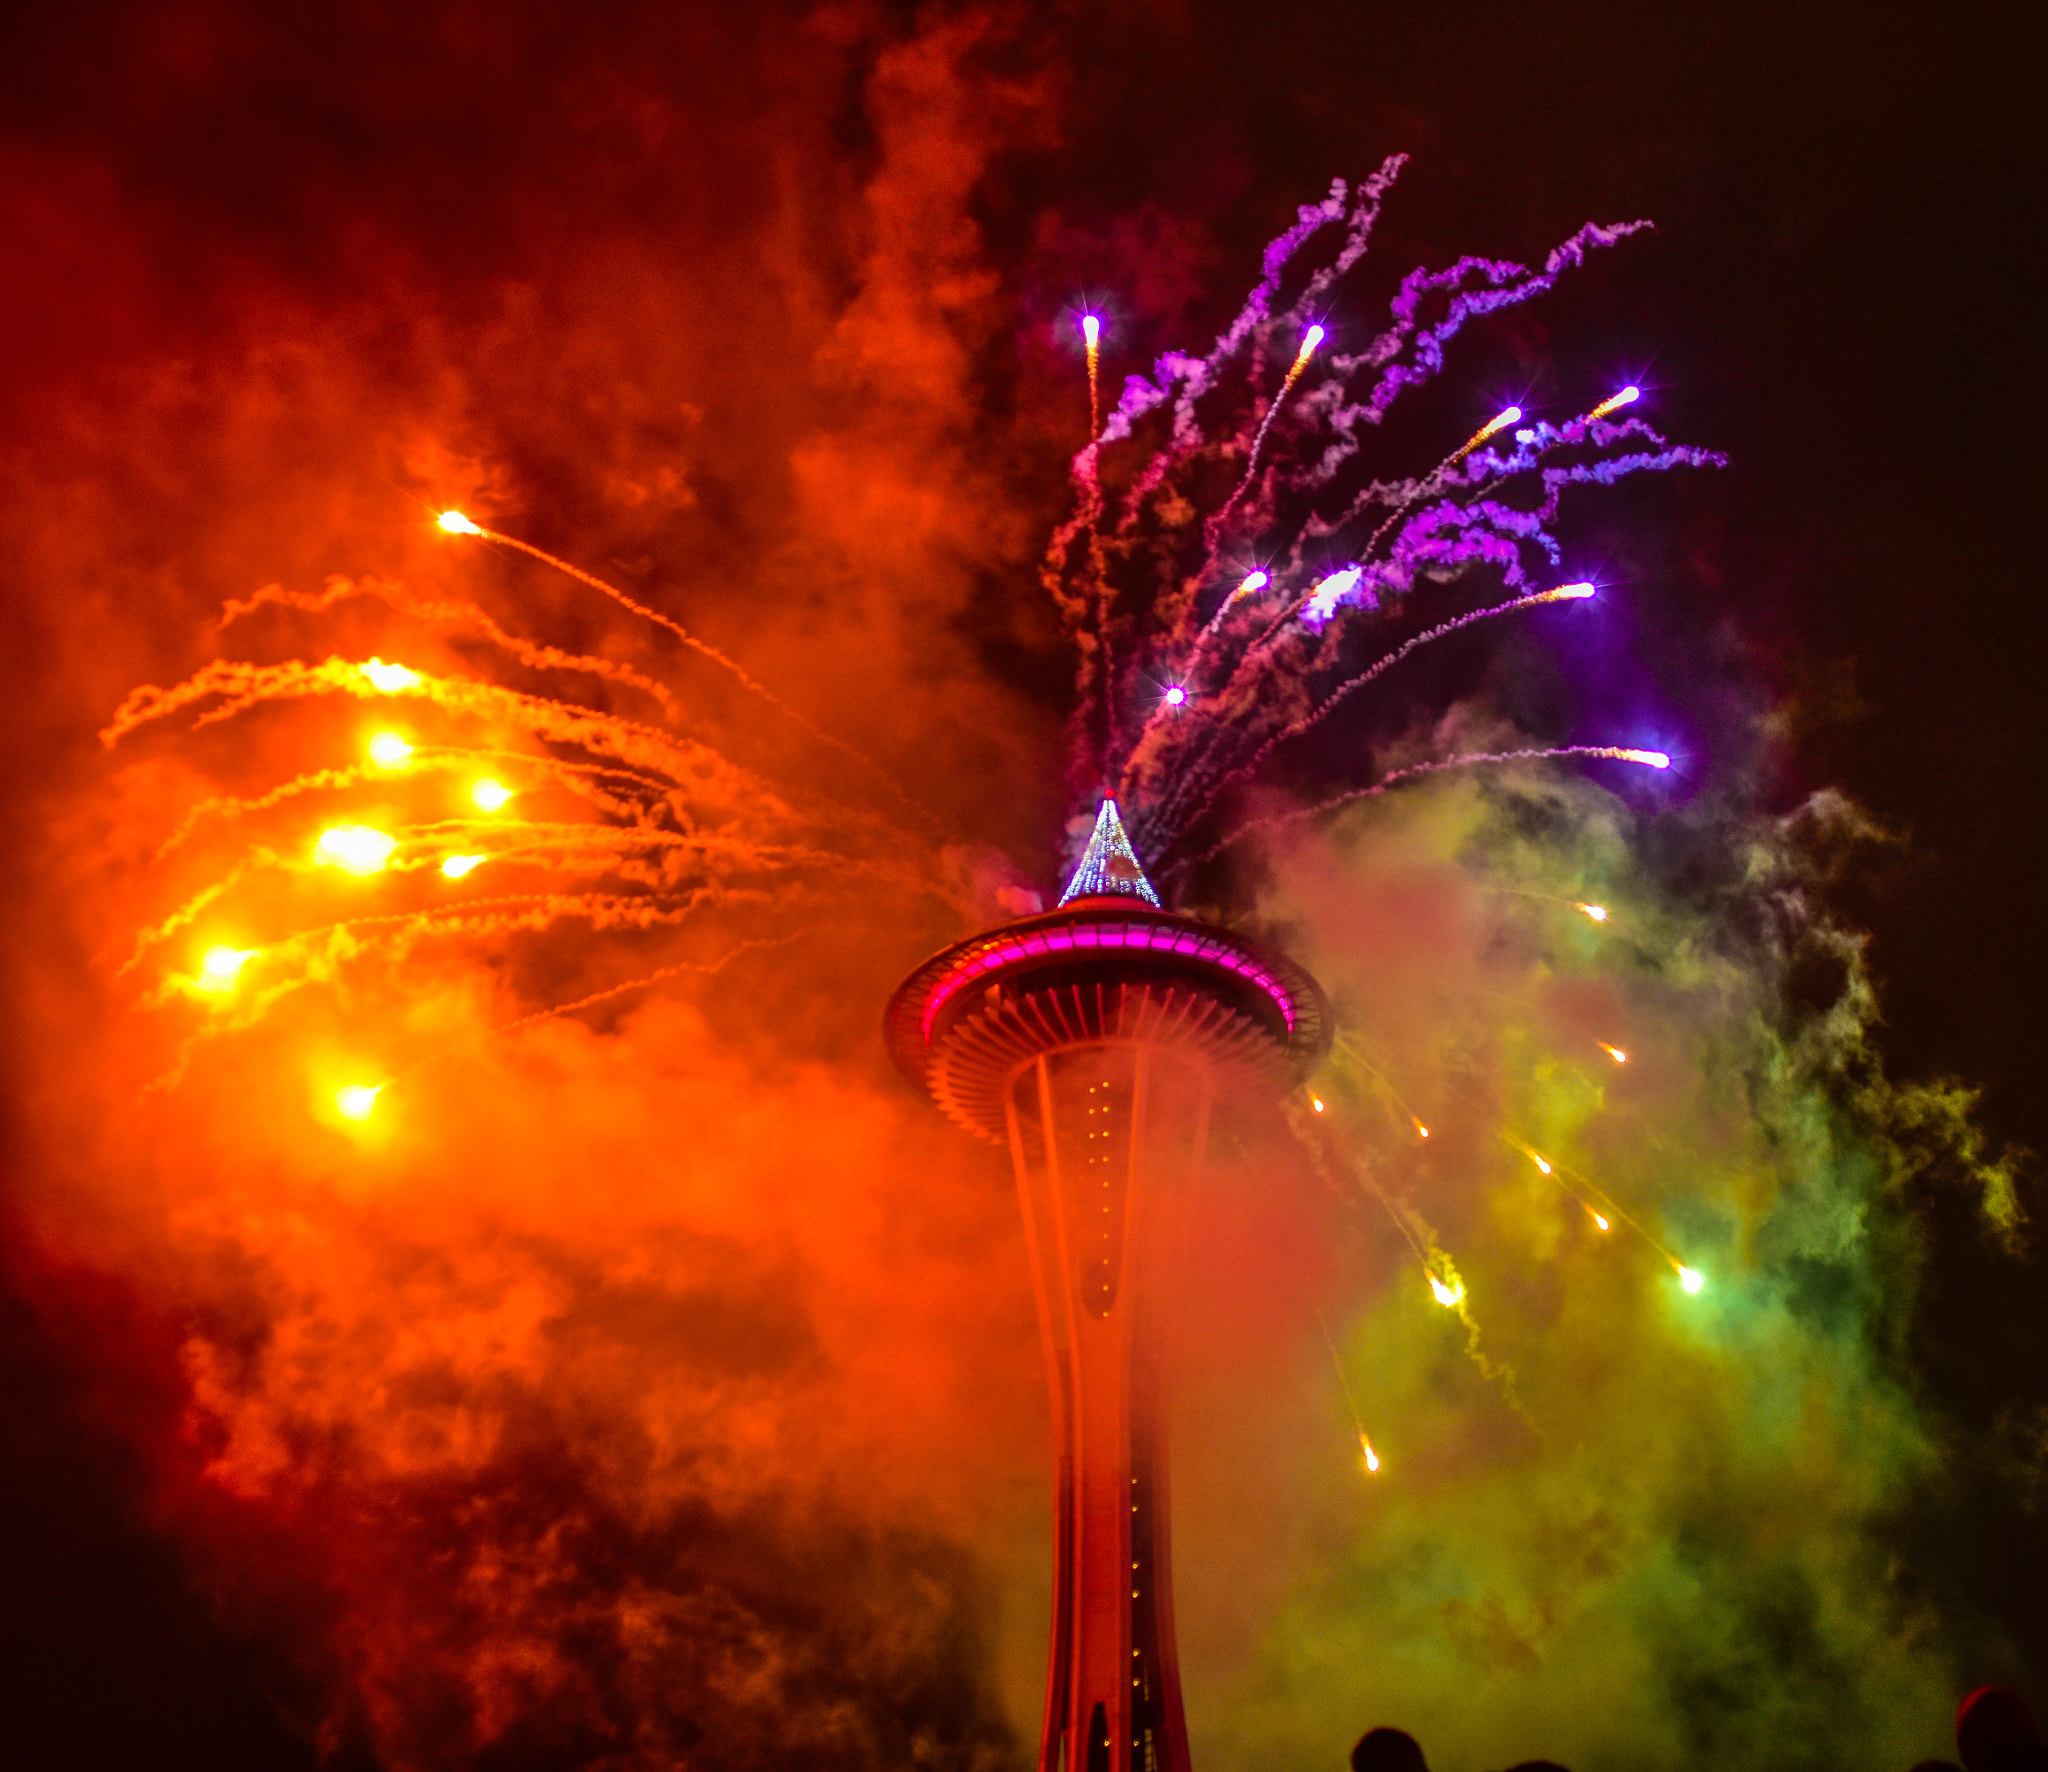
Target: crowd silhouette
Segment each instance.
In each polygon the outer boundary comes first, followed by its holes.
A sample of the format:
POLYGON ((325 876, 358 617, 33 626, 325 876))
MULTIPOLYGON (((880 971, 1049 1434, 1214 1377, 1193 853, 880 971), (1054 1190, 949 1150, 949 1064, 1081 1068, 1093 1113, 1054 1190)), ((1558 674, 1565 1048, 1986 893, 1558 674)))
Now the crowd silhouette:
MULTIPOLYGON (((1986 1685, 1972 1691, 1959 1704, 1956 1720, 1957 1761, 1930 1759, 1917 1763, 1910 1772, 2048 1772, 2048 1748, 2028 1704, 2017 1694, 2004 1687, 1986 1685)), ((1423 1750, 1413 1736, 1395 1727, 1376 1727, 1367 1732, 1351 1751, 1351 1772, 1429 1772, 1423 1750)), ((1567 1768, 1545 1758, 1519 1762, 1505 1772, 1568 1772, 1567 1768)))

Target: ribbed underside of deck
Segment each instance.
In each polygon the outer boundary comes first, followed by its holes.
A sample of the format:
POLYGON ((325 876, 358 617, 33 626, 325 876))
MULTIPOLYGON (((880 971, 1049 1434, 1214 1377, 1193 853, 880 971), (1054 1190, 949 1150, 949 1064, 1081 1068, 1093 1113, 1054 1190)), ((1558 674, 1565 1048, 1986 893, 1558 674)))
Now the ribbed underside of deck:
POLYGON ((927 1081, 942 1111, 970 1132, 996 1143, 1007 1140, 1003 1093, 1018 1070, 1043 1053, 1103 1043, 1146 1044, 1173 1048, 1208 1063, 1219 1071, 1284 1071, 1285 1058, 1272 1035, 1244 1014, 1201 990, 1157 982, 1071 984, 1004 994, 954 1025, 932 1055, 927 1081))

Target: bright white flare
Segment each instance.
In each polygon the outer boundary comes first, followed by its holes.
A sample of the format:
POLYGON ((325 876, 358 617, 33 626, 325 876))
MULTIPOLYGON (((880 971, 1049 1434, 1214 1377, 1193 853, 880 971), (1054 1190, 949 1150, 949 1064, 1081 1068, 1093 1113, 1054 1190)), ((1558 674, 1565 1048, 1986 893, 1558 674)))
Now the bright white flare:
POLYGON ((372 761, 382 768, 395 770, 405 767, 413 755, 415 747, 399 733, 384 731, 373 735, 366 748, 372 761))
POLYGON ((514 798, 513 791, 497 780, 490 778, 483 778, 474 783, 470 790, 470 798, 479 809, 487 813, 496 813, 514 798))
POLYGON ((1086 346, 1092 349, 1098 345, 1100 336, 1100 319, 1092 313, 1083 316, 1080 323, 1086 346))
POLYGON ((459 879, 464 877, 488 858, 483 854, 460 854, 449 856, 442 861, 440 871, 448 878, 459 879))
POLYGON ((1704 1287, 1704 1277, 1697 1271, 1682 1265, 1676 1269, 1682 1288, 1689 1294, 1698 1294, 1704 1287))
POLYGON ((423 681, 419 674, 399 664, 389 663, 374 657, 359 667, 362 675, 381 693, 394 693, 416 687, 423 681))
POLYGON ((257 956, 258 950, 241 950, 225 945, 217 945, 208 949, 202 958, 199 977, 194 981, 198 989, 223 994, 233 989, 243 968, 257 956))
POLYGON ((1312 623, 1326 622, 1334 613, 1340 601, 1354 589, 1362 577, 1362 569, 1353 564, 1326 577, 1314 587, 1304 609, 1304 618, 1312 623))
POLYGON ((369 1119, 384 1086, 350 1085, 337 1090, 335 1098, 336 1108, 343 1117, 358 1122, 369 1119))
POLYGON ((1170 685, 1164 693, 1164 700, 1169 706, 1178 707, 1184 705, 1188 698, 1186 689, 1179 685, 1170 685))
POLYGON ((446 532, 453 534, 480 535, 485 533, 465 515, 459 511, 449 510, 441 513, 438 519, 439 526, 446 532))
POLYGON ((1596 922, 1603 922, 1607 920, 1609 913, 1606 906, 1587 903, 1579 903, 1575 907, 1596 922))
POLYGON ((1453 1286, 1432 1272, 1429 1276, 1429 1282, 1433 1295, 1439 1304, 1448 1308, 1456 1306, 1464 1296, 1463 1286, 1453 1286))
POLYGON ((322 832, 315 845, 314 856, 316 863, 335 866, 350 874, 365 875, 383 870, 397 846, 397 838, 371 827, 358 825, 338 825, 322 832))

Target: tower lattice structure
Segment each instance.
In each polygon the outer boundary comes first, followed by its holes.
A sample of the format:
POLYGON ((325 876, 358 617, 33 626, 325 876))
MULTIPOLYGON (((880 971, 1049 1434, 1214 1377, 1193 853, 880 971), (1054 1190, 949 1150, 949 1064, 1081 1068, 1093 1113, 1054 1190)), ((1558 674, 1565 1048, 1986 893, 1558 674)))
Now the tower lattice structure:
POLYGON ((1054 1609, 1040 1772, 1187 1772, 1189 1758, 1173 1627, 1165 1424, 1165 1353, 1186 1190, 1201 1167, 1218 1094, 1282 1091, 1298 1082, 1328 1042, 1328 1015, 1319 988, 1298 966, 1227 931, 1162 909, 1123 832, 1113 801, 1105 801, 1091 842, 1058 909, 992 930, 937 953, 900 985, 887 1010, 886 1035, 897 1065, 968 1132, 1008 1146, 1015 1172, 1051 1399, 1056 1470, 1054 1609))

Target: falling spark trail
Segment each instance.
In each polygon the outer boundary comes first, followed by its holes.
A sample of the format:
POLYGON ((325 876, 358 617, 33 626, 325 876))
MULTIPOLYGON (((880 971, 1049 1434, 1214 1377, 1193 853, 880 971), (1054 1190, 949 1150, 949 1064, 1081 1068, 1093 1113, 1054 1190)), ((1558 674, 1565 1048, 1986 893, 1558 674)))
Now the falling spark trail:
POLYGON ((1360 1443, 1363 1463, 1368 1474, 1377 1474, 1380 1462, 1367 1434, 1357 1402, 1350 1386, 1343 1362, 1330 1331, 1326 1317, 1319 1303, 1315 1308, 1317 1321, 1337 1374, 1342 1392, 1360 1443))
POLYGON ((1619 409, 1635 402, 1640 396, 1640 391, 1635 385, 1625 387, 1612 396, 1597 405, 1587 413, 1581 423, 1589 423, 1599 421, 1619 409))
MULTIPOLYGON (((1556 603, 1591 599, 1596 587, 1582 581, 1489 606, 1447 620, 1415 636, 1361 672, 1337 685, 1311 712, 1267 737, 1244 762, 1216 778, 1184 820, 1184 827, 1193 827, 1229 785, 1254 773, 1279 746, 1311 730, 1329 716, 1345 699, 1366 687, 1417 650, 1481 622, 1556 603)), ((1158 860, 1163 863, 1171 853, 1171 845, 1159 851, 1158 860)), ((1647 760, 1647 752, 1634 760, 1647 760)))
MULTIPOLYGON (((1682 1278, 1691 1271, 1661 1239, 1653 1233, 1608 1190, 1582 1173, 1561 1162, 1538 1158, 1533 1150, 1511 1134, 1503 1132, 1504 1141, 1539 1163, 1563 1191, 1569 1194, 1591 1213, 1603 1231, 1610 1228, 1602 1219, 1607 1215, 1628 1225, 1682 1278), (1606 1209, 1604 1214, 1594 1210, 1591 1204, 1565 1181, 1566 1176, 1606 1209)), ((1698 1286, 1688 1285, 1687 1291, 1698 1291, 1698 1286)))
POLYGON ((1420 1137, 1427 1139, 1430 1135, 1429 1129, 1382 1071, 1368 1060, 1350 1035, 1340 1032, 1335 1039, 1336 1046, 1371 1076, 1395 1103, 1412 1124, 1420 1137))
POLYGON ((526 541, 477 524, 457 512, 444 512, 440 520, 444 529, 493 541, 520 551, 604 595, 643 620, 664 629, 694 651, 725 669, 745 688, 813 736, 857 763, 892 795, 932 825, 940 823, 936 815, 900 787, 883 770, 858 749, 827 731, 761 684, 723 652, 689 632, 681 624, 598 577, 526 541), (451 525, 452 518, 459 518, 463 527, 451 525))
POLYGON ((1516 405, 1510 405, 1485 424, 1419 482, 1409 496, 1389 514, 1373 532, 1361 554, 1362 559, 1371 560, 1381 542, 1418 504, 1441 488, 1445 477, 1474 451, 1501 431, 1522 419, 1522 409, 1516 405))
POLYGON ((1614 746, 1571 745, 1567 746, 1467 754, 1422 762, 1393 771, 1373 784, 1336 795, 1315 805, 1249 821, 1194 857, 1156 871, 1168 875, 1179 875, 1215 857, 1259 830, 1301 823, 1359 800, 1376 797, 1409 780, 1454 769, 1582 757, 1632 762, 1659 769, 1669 766, 1666 754, 1614 746))
POLYGON ((1090 439, 1099 438, 1102 429, 1099 393, 1099 357, 1100 323, 1099 317, 1091 313, 1083 316, 1081 323, 1084 339, 1090 407, 1090 439))
POLYGON ((1240 500, 1253 482, 1266 437, 1282 408, 1326 334, 1322 324, 1313 324, 1306 330, 1296 356, 1279 389, 1257 428, 1248 452, 1246 468, 1235 489, 1211 522, 1218 527, 1240 500))

